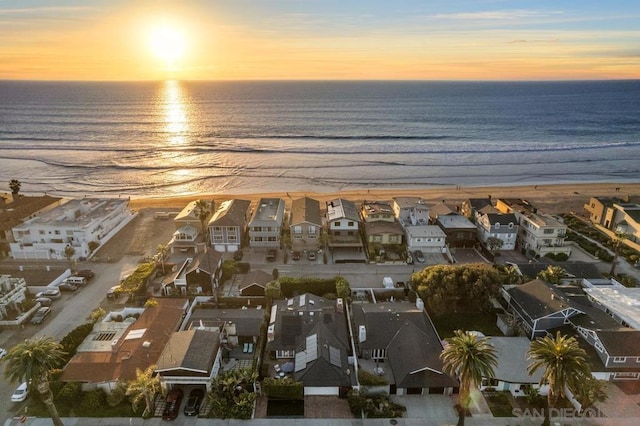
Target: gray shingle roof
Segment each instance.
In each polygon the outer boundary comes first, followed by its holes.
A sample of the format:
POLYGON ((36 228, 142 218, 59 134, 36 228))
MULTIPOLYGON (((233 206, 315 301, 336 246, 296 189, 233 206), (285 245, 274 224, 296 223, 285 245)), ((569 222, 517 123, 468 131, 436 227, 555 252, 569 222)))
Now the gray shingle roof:
POLYGON ((308 197, 304 197, 292 201, 291 220, 291 226, 303 223, 309 223, 321 227, 322 225, 322 220, 319 201, 308 197))
POLYGON ((180 370, 185 370, 208 375, 212 367, 220 345, 220 333, 206 330, 190 329, 192 330, 181 331, 173 333, 158 360, 157 367, 157 371, 180 370))

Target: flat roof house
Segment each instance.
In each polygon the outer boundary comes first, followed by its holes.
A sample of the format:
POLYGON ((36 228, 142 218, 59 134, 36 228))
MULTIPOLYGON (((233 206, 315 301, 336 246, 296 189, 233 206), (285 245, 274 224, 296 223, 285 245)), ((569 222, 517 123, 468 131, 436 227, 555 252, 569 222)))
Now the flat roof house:
POLYGON ((136 216, 128 208, 129 200, 117 198, 84 198, 73 200, 47 211, 16 226, 12 229, 15 242, 10 244, 12 257, 16 259, 65 259, 65 249, 69 246, 75 249, 74 259, 89 257, 92 252, 89 248, 89 243, 94 242, 100 245, 105 243, 136 216))
POLYGON ((10 243, 16 242, 13 236, 12 228, 26 221, 58 206, 62 203, 62 198, 47 196, 20 196, 16 197, 8 194, 0 197, 0 259, 9 256, 10 252, 10 243))
POLYGON ((284 200, 277 198, 261 198, 252 215, 249 225, 250 246, 253 248, 278 248, 280 245, 280 239, 283 222, 285 206, 284 200))

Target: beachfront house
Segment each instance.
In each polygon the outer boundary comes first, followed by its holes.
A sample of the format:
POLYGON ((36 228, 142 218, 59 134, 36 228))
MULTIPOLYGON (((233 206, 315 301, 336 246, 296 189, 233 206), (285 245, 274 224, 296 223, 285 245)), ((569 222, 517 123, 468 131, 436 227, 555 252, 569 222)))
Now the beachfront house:
POLYGON ((404 227, 408 226, 425 225, 428 223, 429 217, 429 207, 426 202, 426 201, 419 197, 394 197, 392 201, 392 207, 396 218, 404 227))
POLYGON ((10 256, 10 244, 16 242, 13 236, 12 228, 22 223, 58 206, 62 203, 62 198, 47 196, 13 196, 10 194, 0 196, 0 259, 10 256))
POLYGON ((398 247, 403 243, 404 230, 402 226, 396 218, 391 204, 385 201, 370 202, 366 201, 362 204, 361 213, 364 233, 369 250, 369 255, 385 253, 393 246, 398 247))
POLYGON ((249 243, 252 248, 276 248, 280 247, 280 239, 284 216, 285 206, 284 200, 279 198, 260 198, 249 223, 249 243))
POLYGON ((14 259, 65 259, 65 251, 67 247, 72 247, 75 251, 73 258, 81 260, 89 257, 95 248, 105 243, 136 216, 128 209, 129 200, 118 198, 85 198, 74 199, 29 219, 22 223, 12 228, 14 242, 10 243, 11 255, 14 259))
POLYGON ((363 262, 367 260, 363 252, 363 245, 360 232, 360 218, 358 210, 355 203, 351 201, 343 199, 335 199, 326 203, 327 211, 328 244, 331 251, 335 263, 350 262, 363 262))
POLYGON ((527 201, 519 199, 498 199, 495 207, 501 212, 506 214, 513 213, 518 221, 519 229, 517 240, 517 246, 522 252, 531 256, 542 257, 549 253, 571 255, 571 248, 565 245, 565 240, 568 227, 559 220, 552 216, 541 212, 527 201))
POLYGON ((231 199, 223 202, 215 212, 208 224, 211 245, 217 252, 234 252, 240 249, 250 217, 250 201, 239 199, 231 199))
POLYGON ((502 241, 502 245, 497 250, 508 251, 515 250, 517 237, 519 228, 517 219, 514 214, 494 213, 479 213, 477 217, 476 225, 478 229, 478 236, 485 246, 491 250, 491 239, 496 239, 502 241))
POLYGON ((319 201, 308 197, 293 200, 292 204, 290 220, 290 230, 292 250, 298 251, 315 250, 319 248, 320 241, 320 237, 322 230, 322 218, 319 201))
MULTIPOLYGON (((197 203, 203 200, 195 200, 188 203, 174 218, 174 222, 176 230, 184 227, 191 226, 197 229, 201 233, 203 232, 202 225, 203 222, 200 217, 200 210, 197 203)), ((203 223, 207 224, 214 210, 215 205, 214 201, 206 201, 207 209, 205 209, 208 213, 203 223)))

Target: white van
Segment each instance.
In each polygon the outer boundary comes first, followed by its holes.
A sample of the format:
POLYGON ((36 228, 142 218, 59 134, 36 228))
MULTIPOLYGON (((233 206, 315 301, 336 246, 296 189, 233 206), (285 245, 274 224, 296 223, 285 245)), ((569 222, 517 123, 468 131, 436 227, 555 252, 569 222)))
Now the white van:
POLYGON ((86 284, 87 282, 86 278, 78 276, 71 276, 66 279, 65 282, 78 286, 81 286, 86 284))

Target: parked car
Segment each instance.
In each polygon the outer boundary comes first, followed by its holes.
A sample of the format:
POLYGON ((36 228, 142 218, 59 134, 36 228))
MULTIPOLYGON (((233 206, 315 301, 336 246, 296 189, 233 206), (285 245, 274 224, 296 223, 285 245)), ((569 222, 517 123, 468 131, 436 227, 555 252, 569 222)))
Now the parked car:
POLYGON ((414 253, 415 260, 419 262, 419 263, 423 263, 425 262, 425 258, 423 252, 420 250, 416 250, 414 253))
POLYGON ((7 354, 7 350, 3 348, 0 348, 0 360, 7 354))
POLYGON ((316 252, 314 251, 309 251, 307 254, 307 256, 308 260, 313 261, 315 261, 317 257, 316 252))
POLYGON ((84 286, 87 282, 87 278, 79 276, 71 276, 64 280, 64 282, 80 287, 79 286, 84 286))
POLYGON ((177 417, 180 406, 183 396, 183 391, 180 389, 172 389, 167 395, 165 403, 165 407, 162 415, 163 420, 173 420, 177 417))
POLYGON ((51 306, 52 302, 52 299, 45 297, 40 297, 35 299, 35 302, 40 303, 40 305, 46 307, 51 306))
POLYGON ((296 261, 301 259, 301 253, 298 251, 293 251, 292 254, 292 260, 296 261))
POLYGON ((275 249, 268 249, 267 253, 266 260, 270 262, 274 262, 276 260, 277 256, 277 250, 275 249))
POLYGON ((82 277, 88 280, 94 277, 95 275, 94 271, 93 271, 89 269, 85 269, 83 270, 79 270, 75 275, 79 277, 82 277))
POLYGON ((45 290, 36 294, 36 298, 42 297, 46 297, 50 299, 55 300, 59 299, 61 296, 60 290, 57 288, 50 287, 52 288, 48 288, 45 290))
POLYGON ((47 307, 42 307, 38 309, 34 315, 31 320, 31 324, 38 325, 36 324, 41 324, 46 318, 48 316, 51 314, 51 308, 47 307))
POLYGON ((241 261, 243 258, 243 251, 241 250, 236 250, 233 255, 233 259, 236 261, 241 261))
POLYGON ((79 288, 75 285, 70 283, 64 282, 57 287, 62 291, 69 291, 74 292, 79 288))
POLYGON ((107 293, 107 298, 110 299, 116 299, 119 297, 121 290, 122 292, 122 287, 119 285, 117 285, 110 288, 107 293))
POLYGON ((25 401, 28 395, 28 389, 27 382, 24 382, 18 386, 13 393, 11 397, 11 401, 14 402, 21 402, 25 401))
POLYGON ((189 396, 185 405, 184 410, 184 414, 187 416, 194 416, 199 414, 200 407, 204 396, 204 391, 199 388, 190 391, 189 396))

